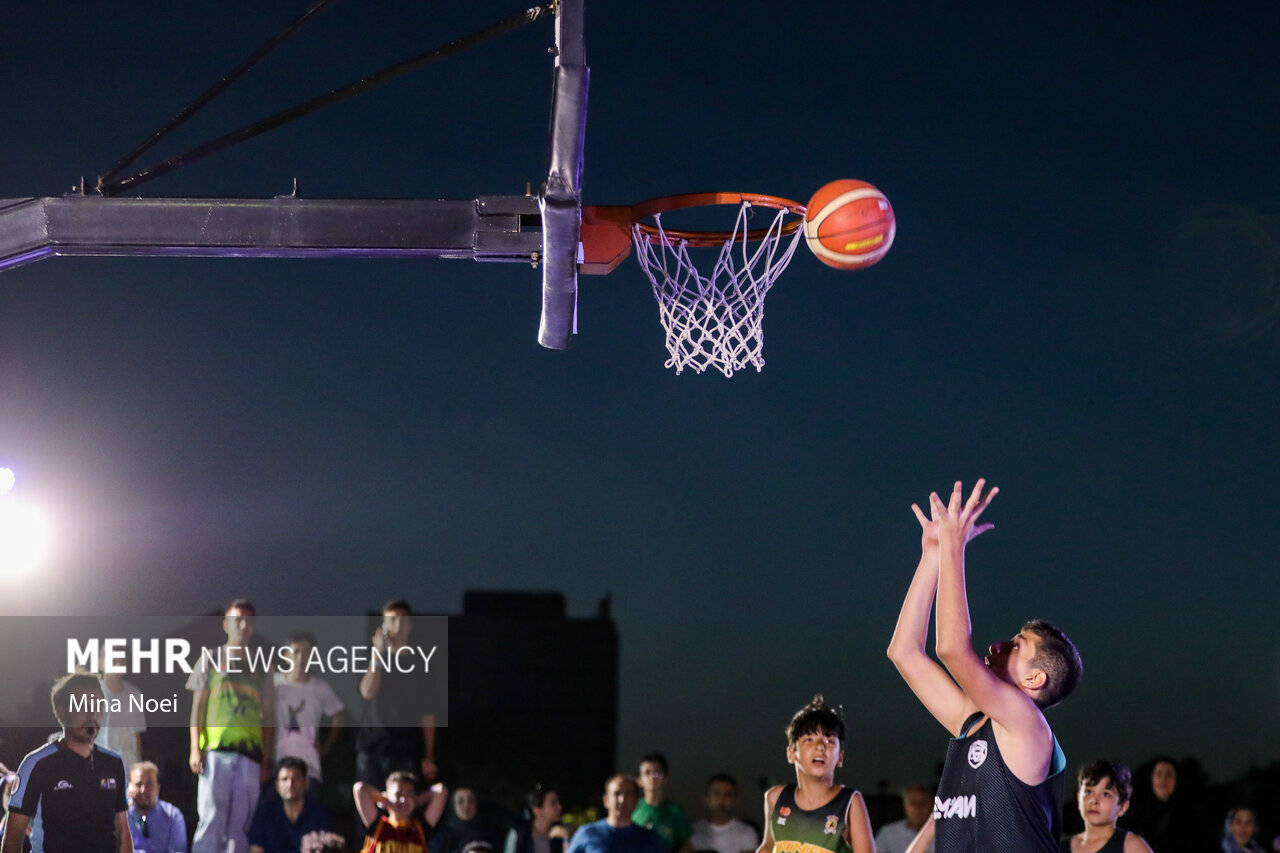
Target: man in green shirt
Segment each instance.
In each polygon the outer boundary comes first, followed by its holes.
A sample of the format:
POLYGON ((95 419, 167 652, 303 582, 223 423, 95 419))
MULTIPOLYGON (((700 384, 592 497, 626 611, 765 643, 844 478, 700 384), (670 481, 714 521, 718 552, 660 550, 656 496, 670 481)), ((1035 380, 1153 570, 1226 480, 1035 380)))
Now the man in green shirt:
POLYGON ((692 853, 692 824, 683 809, 678 805, 666 799, 668 765, 664 755, 654 752, 642 757, 639 766, 639 783, 645 795, 632 814, 632 821, 638 825, 654 830, 658 835, 667 853, 692 853))

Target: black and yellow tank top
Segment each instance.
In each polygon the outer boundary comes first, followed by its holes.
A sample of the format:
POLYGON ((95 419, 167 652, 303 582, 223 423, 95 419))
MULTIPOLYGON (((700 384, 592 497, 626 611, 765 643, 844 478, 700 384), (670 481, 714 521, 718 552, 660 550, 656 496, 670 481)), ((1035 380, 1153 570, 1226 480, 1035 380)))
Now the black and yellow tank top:
POLYGON ((798 806, 795 799, 796 784, 788 784, 781 791, 770 816, 770 827, 774 841, 774 853, 852 853, 852 849, 846 838, 846 824, 849 805, 855 790, 843 786, 834 798, 824 805, 814 810, 806 810, 798 806))

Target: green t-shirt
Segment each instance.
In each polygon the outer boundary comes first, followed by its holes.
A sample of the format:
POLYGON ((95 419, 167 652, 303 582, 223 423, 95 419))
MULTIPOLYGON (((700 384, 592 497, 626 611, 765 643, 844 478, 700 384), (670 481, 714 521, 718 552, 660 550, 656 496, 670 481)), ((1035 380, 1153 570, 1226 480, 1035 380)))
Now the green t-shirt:
POLYGON ((656 806, 652 806, 642 799, 632 814, 633 823, 653 830, 658 834, 665 850, 669 853, 680 847, 684 842, 692 837, 693 831, 691 823, 681 807, 670 801, 664 801, 656 806))

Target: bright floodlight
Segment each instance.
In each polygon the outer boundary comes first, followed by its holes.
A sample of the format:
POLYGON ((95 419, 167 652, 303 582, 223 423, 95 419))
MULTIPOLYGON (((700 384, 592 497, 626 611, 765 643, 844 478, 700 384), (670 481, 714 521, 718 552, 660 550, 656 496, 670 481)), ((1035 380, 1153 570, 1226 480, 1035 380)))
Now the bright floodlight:
POLYGON ((0 468, 0 496, 11 490, 15 482, 15 476, 12 470, 8 468, 0 468))
POLYGON ((47 522, 40 513, 7 497, 0 499, 0 574, 20 572, 30 569, 39 563, 45 552, 48 530, 47 522))

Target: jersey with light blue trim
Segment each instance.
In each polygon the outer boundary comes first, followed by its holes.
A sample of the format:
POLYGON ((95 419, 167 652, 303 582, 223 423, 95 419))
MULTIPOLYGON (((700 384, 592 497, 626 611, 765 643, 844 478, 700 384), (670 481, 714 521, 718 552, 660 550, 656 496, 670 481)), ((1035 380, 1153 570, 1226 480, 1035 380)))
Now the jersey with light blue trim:
POLYGON ((42 746, 28 754, 19 766, 17 785, 10 802, 10 811, 31 818, 33 853, 115 853, 118 849, 115 832, 115 815, 127 810, 125 771, 121 757, 117 753, 94 745, 88 757, 79 756, 60 741, 42 746))

